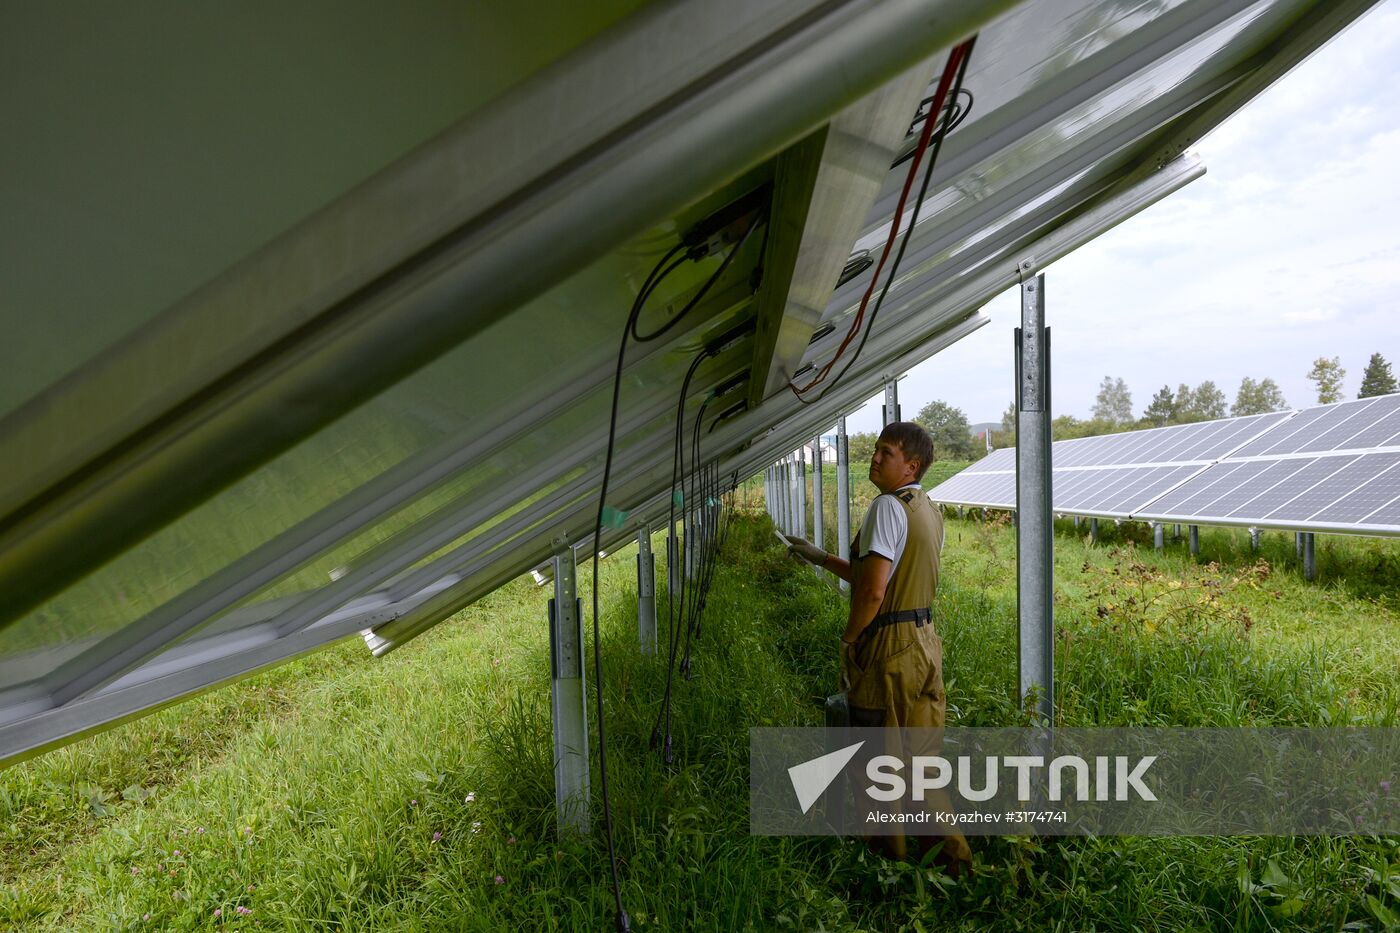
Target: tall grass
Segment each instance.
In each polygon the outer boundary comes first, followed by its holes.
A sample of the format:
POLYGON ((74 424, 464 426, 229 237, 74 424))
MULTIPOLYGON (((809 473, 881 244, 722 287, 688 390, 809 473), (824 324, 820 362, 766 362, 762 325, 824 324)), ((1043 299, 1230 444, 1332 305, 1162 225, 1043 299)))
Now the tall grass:
MULTIPOLYGON (((24 930, 271 930, 609 929, 613 915, 601 832, 560 842, 555 832, 543 592, 517 580, 400 652, 375 662, 354 642, 0 773, 0 811, 5 823, 0 919, 24 930)), ((976 870, 956 884, 927 866, 884 862, 848 840, 751 837, 748 833, 748 727, 817 723, 812 697, 831 692, 843 606, 835 590, 777 548, 766 516, 737 517, 708 602, 692 680, 678 683, 675 714, 677 764, 667 769, 647 746, 664 683, 664 663, 638 652, 630 553, 603 562, 605 688, 615 813, 626 903, 638 930, 1049 930, 1380 929, 1400 906, 1400 845, 1387 838, 974 839, 976 870)), ((1319 586, 1303 583, 1283 559, 1261 578, 1252 556, 1207 532, 1202 565, 1175 548, 1159 556, 1125 538, 1091 546, 1063 523, 1056 550, 1060 720, 1072 725, 1397 724, 1396 660, 1400 650, 1392 583, 1341 584, 1342 557, 1319 586), (1123 609, 1113 569, 1138 592, 1224 593, 1223 605, 1165 615, 1123 609)), ((1005 523, 951 520, 938 622, 945 644, 952 721, 963 726, 1016 723, 1014 542, 1005 523)))

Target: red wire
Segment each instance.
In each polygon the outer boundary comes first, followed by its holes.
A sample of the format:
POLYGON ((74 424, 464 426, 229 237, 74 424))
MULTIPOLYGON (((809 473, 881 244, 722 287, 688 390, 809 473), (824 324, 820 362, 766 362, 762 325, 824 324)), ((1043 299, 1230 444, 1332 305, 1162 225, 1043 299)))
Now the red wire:
POLYGON ((799 388, 789 381, 788 386, 797 395, 808 391, 823 381, 840 358, 860 329, 868 303, 875 290, 875 286, 893 245, 898 238, 899 229, 906 203, 923 156, 930 141, 958 67, 970 43, 964 42, 951 51, 919 139, 896 209, 890 231, 874 273, 847 334, 832 359, 828 361, 806 386, 799 388))

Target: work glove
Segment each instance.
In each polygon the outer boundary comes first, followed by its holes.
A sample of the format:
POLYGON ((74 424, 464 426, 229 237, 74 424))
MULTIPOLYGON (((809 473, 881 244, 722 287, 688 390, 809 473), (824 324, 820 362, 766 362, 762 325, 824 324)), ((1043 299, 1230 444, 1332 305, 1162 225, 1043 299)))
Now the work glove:
POLYGON ((822 566, 829 555, 821 548, 800 537, 789 535, 784 535, 789 544, 789 553, 799 557, 817 566, 822 566))

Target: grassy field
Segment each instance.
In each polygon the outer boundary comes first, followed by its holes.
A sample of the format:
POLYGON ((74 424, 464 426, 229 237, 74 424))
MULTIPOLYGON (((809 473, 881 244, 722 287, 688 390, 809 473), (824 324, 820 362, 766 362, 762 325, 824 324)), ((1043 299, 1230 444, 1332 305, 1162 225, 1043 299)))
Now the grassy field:
MULTIPOLYGON (((611 929, 612 915, 603 836, 560 844, 554 834, 544 591, 518 580, 402 650, 376 662, 354 641, 0 773, 0 923, 22 930, 390 930, 611 929)), ((637 652, 631 552, 604 561, 604 649, 610 759, 625 899, 637 930, 1385 930, 1400 912, 1400 840, 1383 837, 974 839, 975 872, 956 884, 926 866, 883 862, 847 840, 755 838, 747 834, 748 727, 818 722, 810 697, 831 692, 836 676, 834 643, 845 613, 838 593, 776 547, 766 516, 751 511, 737 518, 713 587, 695 657, 696 680, 678 685, 675 766, 668 770, 646 746, 663 687, 664 665, 637 652)), ((1262 554, 1250 553, 1244 532, 1203 530, 1199 562, 1179 542, 1157 555, 1134 526, 1109 530, 1095 547, 1062 522, 1057 540, 1058 717, 1066 725, 1400 725, 1400 549, 1392 542, 1319 538, 1319 581, 1302 581, 1288 536, 1266 534, 1262 554)), ((1014 540, 1003 517, 951 521, 937 620, 945 643, 951 721, 962 726, 1017 723, 1014 540)))

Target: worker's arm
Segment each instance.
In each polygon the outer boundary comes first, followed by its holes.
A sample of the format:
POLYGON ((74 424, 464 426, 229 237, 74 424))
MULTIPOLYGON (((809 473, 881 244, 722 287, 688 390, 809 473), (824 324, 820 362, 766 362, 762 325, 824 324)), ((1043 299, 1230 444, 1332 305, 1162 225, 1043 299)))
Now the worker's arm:
POLYGON ((849 561, 833 554, 828 554, 819 566, 848 583, 853 583, 851 565, 849 561))
MULTIPOLYGON (((860 562, 860 572, 852 582, 852 593, 848 621, 842 640, 853 644, 876 616, 884 598, 892 566, 892 560, 876 553, 871 553, 860 562)), ((849 563, 845 566, 849 574, 849 563)))

